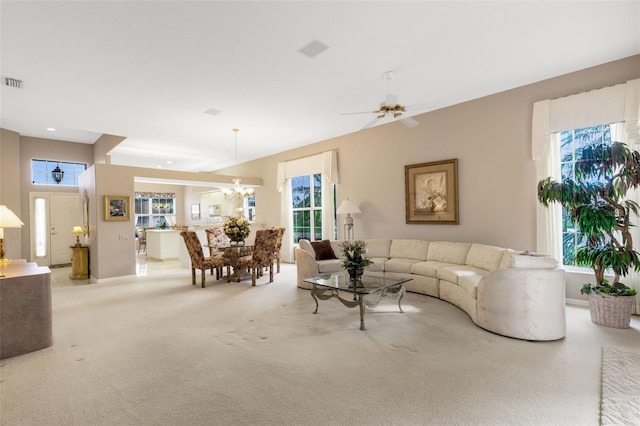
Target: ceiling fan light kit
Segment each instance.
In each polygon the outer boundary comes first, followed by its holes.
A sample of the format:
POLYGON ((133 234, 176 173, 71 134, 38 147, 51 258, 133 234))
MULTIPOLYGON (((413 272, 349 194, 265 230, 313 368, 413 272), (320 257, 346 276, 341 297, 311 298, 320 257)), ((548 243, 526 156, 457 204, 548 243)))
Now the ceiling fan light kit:
MULTIPOLYGON (((380 119, 384 119, 386 117, 391 117, 398 120, 408 127, 414 127, 418 125, 418 121, 410 117, 405 117, 399 118, 406 112, 407 108, 413 109, 424 108, 432 108, 435 106, 431 104, 427 104, 408 106, 403 106, 397 102, 398 96, 394 94, 390 93, 390 81, 394 75, 394 71, 385 71, 382 75, 385 80, 387 80, 387 94, 384 101, 380 105, 378 109, 371 112, 376 114, 376 118, 371 121, 361 128, 361 130, 367 129, 377 123, 380 119)), ((358 112, 354 113, 346 113, 341 115, 363 114, 372 113, 370 112, 358 112)))

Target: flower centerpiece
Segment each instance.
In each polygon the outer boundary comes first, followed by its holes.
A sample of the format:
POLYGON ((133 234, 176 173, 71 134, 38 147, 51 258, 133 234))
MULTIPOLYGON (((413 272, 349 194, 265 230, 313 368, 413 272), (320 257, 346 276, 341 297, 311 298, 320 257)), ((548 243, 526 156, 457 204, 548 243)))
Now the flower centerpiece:
POLYGON ((360 239, 355 241, 346 241, 340 245, 341 250, 340 265, 348 271, 351 281, 356 282, 362 275, 365 268, 373 263, 367 255, 366 250, 366 243, 360 239))
POLYGON ((249 235, 250 231, 249 223, 247 219, 240 217, 236 217, 234 216, 225 221, 223 226, 225 234, 228 236, 232 243, 242 244, 249 235))

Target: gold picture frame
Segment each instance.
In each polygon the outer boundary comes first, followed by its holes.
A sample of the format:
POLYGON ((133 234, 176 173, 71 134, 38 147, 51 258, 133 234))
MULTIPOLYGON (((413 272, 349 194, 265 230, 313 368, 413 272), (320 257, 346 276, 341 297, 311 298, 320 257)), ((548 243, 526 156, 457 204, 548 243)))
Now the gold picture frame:
POLYGON ((459 224, 458 182, 457 173, 457 159, 446 160, 410 165, 405 166, 405 184, 406 224, 459 224))
POLYGON ((131 207, 130 196, 126 196, 104 195, 104 215, 105 221, 126 221, 130 220, 130 209, 131 207))

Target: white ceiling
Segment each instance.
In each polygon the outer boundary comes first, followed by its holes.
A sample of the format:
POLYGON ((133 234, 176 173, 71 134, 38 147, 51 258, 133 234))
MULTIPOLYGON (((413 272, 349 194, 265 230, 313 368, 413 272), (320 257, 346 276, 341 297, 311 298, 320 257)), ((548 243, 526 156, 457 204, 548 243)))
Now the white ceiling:
MULTIPOLYGON (((392 69, 395 73, 389 88, 404 106, 434 102, 443 107, 640 53, 640 1, 488 2, 397 2, 292 2, 186 2, 156 1, 124 2, 92 1, 12 2, 0 1, 1 75, 23 80, 23 89, 1 86, 1 126, 25 135, 92 144, 102 133, 127 137, 112 153, 112 164, 191 171, 213 171, 235 164, 233 128, 238 128, 238 161, 243 162, 356 131, 376 117, 372 114, 346 115, 342 113, 376 110, 387 92, 387 82, 381 74, 392 69), (311 60, 297 51, 313 40, 319 40, 330 48, 311 60), (204 113, 211 109, 220 110, 218 116, 204 113)), ((408 116, 426 112, 418 109, 408 116)))

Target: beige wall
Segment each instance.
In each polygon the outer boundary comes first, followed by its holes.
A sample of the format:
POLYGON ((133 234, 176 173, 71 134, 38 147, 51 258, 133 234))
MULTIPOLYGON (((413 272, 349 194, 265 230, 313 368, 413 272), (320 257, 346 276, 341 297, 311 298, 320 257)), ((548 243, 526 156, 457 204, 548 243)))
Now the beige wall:
MULTIPOLYGON (((525 250, 536 250, 536 180, 534 163, 531 159, 530 141, 532 106, 538 100, 559 97, 626 81, 640 76, 640 55, 591 68, 417 116, 420 126, 409 128, 399 123, 383 125, 250 162, 217 172, 229 176, 185 173, 123 167, 103 164, 96 168, 97 189, 92 198, 102 201, 102 195, 134 193, 134 176, 217 181, 230 182, 233 175, 257 177, 243 178, 243 182, 263 186, 256 189, 257 214, 261 223, 274 226, 280 224, 280 196, 275 187, 277 163, 333 149, 338 152, 340 183, 338 187, 338 203, 348 197, 360 204, 362 214, 355 216, 356 238, 386 237, 478 242, 525 250), (409 225, 405 223, 404 167, 408 164, 457 158, 459 162, 460 225, 409 225)), ((99 233, 100 269, 105 277, 135 273, 134 257, 130 256, 120 265, 114 267, 112 256, 118 259, 124 248, 133 250, 134 241, 112 240, 122 232, 129 232, 133 222, 125 229, 102 221, 100 205, 94 206, 99 233)), ((81 144, 61 147, 47 140, 39 140, 37 156, 68 161, 88 155, 81 144)), ((25 173, 25 158, 32 156, 30 138, 21 137, 21 151, 22 212, 28 211, 28 197, 30 173, 25 173)), ((186 189, 183 213, 189 215, 188 207, 196 200, 198 190, 186 189)), ((8 186, 3 172, 0 187, 3 199, 8 186)), ((23 230, 23 254, 29 251, 23 230)), ((8 161, 2 157, 3 171, 8 161)), ((339 217, 340 232, 343 218, 339 217)), ((91 152, 88 163, 94 159, 91 152)), ((363 125, 369 120, 363 117, 363 125)))
POLYGON ((30 211, 29 204, 29 192, 46 192, 53 193, 57 192, 72 193, 78 193, 78 187, 55 185, 37 185, 32 183, 31 168, 31 160, 36 159, 57 160, 62 161, 84 163, 90 166, 93 162, 93 146, 89 144, 72 143, 58 140, 20 136, 20 161, 21 169, 19 191, 21 199, 21 209, 26 220, 22 219, 25 224, 22 230, 22 258, 29 259, 30 255, 30 225, 28 217, 30 211))
MULTIPOLYGON (((421 123, 417 127, 409 128, 398 122, 376 127, 251 162, 221 172, 262 176, 265 186, 256 190, 257 215, 268 225, 280 223, 280 196, 275 187, 277 163, 329 150, 337 150, 340 178, 337 194, 338 204, 347 197, 359 204, 363 214, 354 216, 356 237, 365 238, 384 237, 476 242, 524 250, 536 250, 536 185, 535 165, 531 157, 531 123, 533 103, 539 100, 564 96, 623 82, 640 77, 640 55, 565 75, 414 117, 421 123), (448 159, 458 158, 460 225, 405 224, 404 165, 448 159)), ((568 291, 568 297, 580 298, 573 285, 568 291)), ((343 217, 339 217, 341 238, 343 217)), ((363 125, 370 119, 363 116, 363 125)))
MULTIPOLYGON (((22 210, 21 203, 20 192, 16 190, 19 184, 19 177, 21 173, 20 150, 19 134, 0 128, 0 204, 5 205, 17 215, 26 225, 27 221, 27 212, 22 210)), ((22 246, 21 236, 22 234, 22 229, 12 229, 8 228, 3 230, 5 246, 6 257, 10 259, 21 258, 22 246)))

